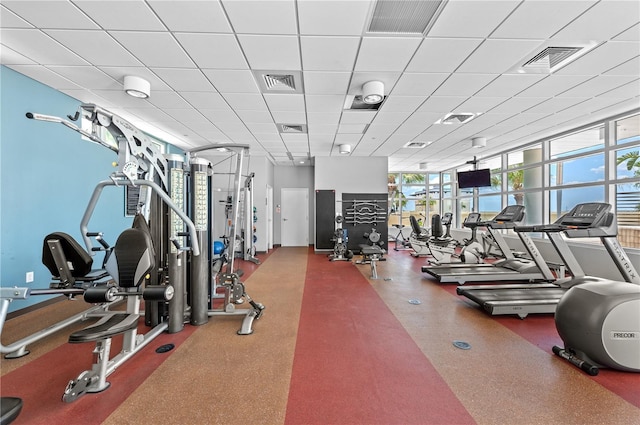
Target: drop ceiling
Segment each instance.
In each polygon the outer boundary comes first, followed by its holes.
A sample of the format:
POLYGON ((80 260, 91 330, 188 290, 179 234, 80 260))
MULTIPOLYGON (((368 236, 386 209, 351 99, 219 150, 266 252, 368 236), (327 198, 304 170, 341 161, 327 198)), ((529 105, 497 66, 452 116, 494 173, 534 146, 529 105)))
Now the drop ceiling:
POLYGON ((392 171, 417 171, 425 161, 434 172, 464 163, 472 156, 484 157, 617 114, 640 107, 640 1, 453 0, 420 2, 426 15, 433 15, 432 21, 371 25, 372 18, 395 19, 416 17, 408 0, 250 0, 7 1, 0 1, 0 63, 83 102, 95 103, 120 115, 142 129, 184 149, 228 142, 250 144, 252 155, 264 155, 277 165, 306 165, 316 156, 339 156, 339 144, 351 144, 351 156, 387 156, 392 171), (554 72, 518 73, 517 68, 545 49, 571 47, 582 42, 594 48, 554 72), (378 110, 345 110, 355 96, 362 95, 362 85, 371 79, 384 82, 386 98, 378 110), (125 75, 141 76, 151 83, 150 99, 134 99, 122 92, 125 75), (435 124, 448 114, 479 114, 462 124, 435 124), (486 137, 487 148, 470 151, 472 137, 486 137), (264 89, 264 75, 276 76, 273 90, 264 89), (407 148, 421 142, 424 148, 407 148))

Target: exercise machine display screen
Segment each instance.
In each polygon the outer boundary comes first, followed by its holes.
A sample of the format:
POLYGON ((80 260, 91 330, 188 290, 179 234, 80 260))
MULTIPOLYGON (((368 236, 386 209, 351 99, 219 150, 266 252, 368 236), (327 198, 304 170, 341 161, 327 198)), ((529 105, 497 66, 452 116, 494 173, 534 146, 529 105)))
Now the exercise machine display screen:
POLYGON ((500 212, 492 221, 503 222, 510 222, 521 221, 523 217, 524 213, 524 206, 520 205, 513 205, 507 207, 500 212))
POLYGON ((590 227, 599 222, 603 219, 611 209, 611 205, 604 203, 584 203, 576 206, 559 220, 558 224, 568 226, 590 227))

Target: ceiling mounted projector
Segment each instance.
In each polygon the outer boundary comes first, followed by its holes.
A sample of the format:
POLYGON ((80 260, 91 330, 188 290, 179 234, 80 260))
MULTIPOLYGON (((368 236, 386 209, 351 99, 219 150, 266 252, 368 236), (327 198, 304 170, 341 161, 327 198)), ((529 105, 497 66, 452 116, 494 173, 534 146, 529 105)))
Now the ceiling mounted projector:
POLYGON ((142 78, 134 76, 124 76, 124 90, 128 95, 139 98, 145 99, 150 96, 150 83, 146 80, 142 78))
POLYGON ((381 102, 384 98, 384 83, 380 81, 370 81, 362 85, 363 94, 362 97, 363 102, 369 104, 376 104, 381 102))

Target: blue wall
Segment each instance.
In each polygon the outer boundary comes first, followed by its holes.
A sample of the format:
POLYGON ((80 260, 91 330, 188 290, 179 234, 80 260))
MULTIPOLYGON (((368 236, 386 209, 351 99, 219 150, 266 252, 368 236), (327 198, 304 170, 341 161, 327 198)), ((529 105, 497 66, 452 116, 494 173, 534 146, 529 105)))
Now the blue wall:
MULTIPOLYGON (((30 120, 25 117, 26 112, 32 112, 63 117, 76 111, 81 102, 3 66, 0 69, 0 270, 0 286, 5 287, 15 286, 37 288, 49 288, 50 274, 41 262, 43 237, 52 232, 62 231, 70 234, 84 246, 80 235, 79 224, 96 183, 107 178, 114 169, 111 163, 117 159, 115 153, 99 145, 81 139, 79 134, 59 124, 30 120), (31 271, 35 274, 34 283, 25 284, 25 274, 31 271)), ((131 225, 131 218, 124 217, 124 194, 121 188, 106 187, 89 225, 89 231, 104 231, 106 240, 113 245, 120 232, 131 225)), ((47 299, 35 296, 25 300, 12 302, 9 311, 14 311, 47 299)), ((94 259, 94 267, 99 268, 103 257, 99 253, 94 259)))

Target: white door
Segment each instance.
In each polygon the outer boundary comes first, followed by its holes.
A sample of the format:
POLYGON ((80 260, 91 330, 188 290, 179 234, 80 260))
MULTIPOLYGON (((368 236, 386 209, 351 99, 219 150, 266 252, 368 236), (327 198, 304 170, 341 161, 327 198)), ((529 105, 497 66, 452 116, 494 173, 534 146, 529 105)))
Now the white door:
POLYGON ((309 246, 309 213, 308 215, 309 194, 307 188, 281 188, 281 246, 285 247, 298 246, 309 246))

